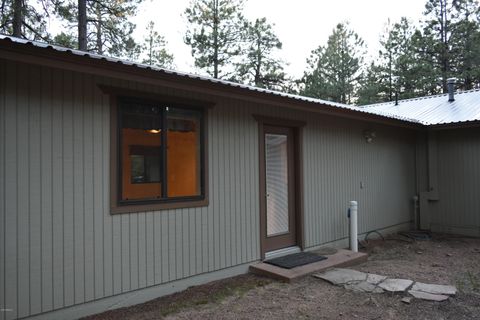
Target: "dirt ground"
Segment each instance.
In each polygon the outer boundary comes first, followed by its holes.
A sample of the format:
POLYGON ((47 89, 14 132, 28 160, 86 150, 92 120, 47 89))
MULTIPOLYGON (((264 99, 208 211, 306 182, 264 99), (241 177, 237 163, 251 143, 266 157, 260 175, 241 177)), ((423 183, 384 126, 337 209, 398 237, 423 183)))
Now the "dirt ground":
POLYGON ((432 302, 414 299, 409 305, 401 302, 403 294, 371 294, 348 291, 340 287, 333 286, 321 280, 309 276, 291 284, 287 284, 251 275, 244 275, 192 288, 176 294, 131 307, 110 311, 87 319, 250 319, 480 319, 480 239, 440 235, 434 235, 430 241, 415 241, 397 235, 384 240, 369 241, 363 250, 370 254, 367 262, 353 267, 353 269, 399 278, 404 278, 428 283, 456 285, 459 291, 457 295, 444 302, 432 302))

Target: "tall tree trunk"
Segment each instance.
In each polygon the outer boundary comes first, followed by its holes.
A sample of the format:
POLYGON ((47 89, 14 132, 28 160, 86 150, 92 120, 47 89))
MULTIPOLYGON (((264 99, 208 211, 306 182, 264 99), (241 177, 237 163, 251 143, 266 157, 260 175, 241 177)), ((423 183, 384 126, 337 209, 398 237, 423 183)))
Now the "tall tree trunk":
POLYGON ((86 1, 88 0, 78 0, 78 49, 83 51, 87 51, 87 12, 86 1))
POLYGON ((96 8, 97 20, 96 41, 97 53, 99 54, 103 54, 103 50, 102 31, 102 15, 100 5, 98 2, 96 8))
POLYGON ((218 74, 219 72, 218 68, 219 64, 218 51, 219 47, 218 40, 218 26, 219 22, 218 13, 218 1, 214 0, 214 20, 213 25, 214 31, 213 29, 214 43, 214 55, 213 59, 214 69, 214 78, 218 78, 218 74))
POLYGON ((262 87, 261 78, 261 67, 262 63, 261 44, 261 33, 260 35, 258 31, 256 32, 257 44, 257 48, 256 53, 257 51, 257 58, 256 65, 254 82, 256 87, 262 87))
POLYGON ((446 93, 448 90, 447 85, 447 81, 449 69, 449 59, 448 36, 448 23, 449 23, 447 13, 447 1, 440 1, 441 11, 441 20, 440 18, 441 25, 440 29, 442 46, 441 58, 442 84, 443 93, 446 93))
POLYGON ((24 5, 23 0, 14 0, 13 5, 13 34, 11 34, 15 37, 22 37, 22 28, 24 16, 23 13, 24 5))
POLYGON ((152 65, 153 63, 153 35, 151 35, 149 41, 149 65, 152 65))

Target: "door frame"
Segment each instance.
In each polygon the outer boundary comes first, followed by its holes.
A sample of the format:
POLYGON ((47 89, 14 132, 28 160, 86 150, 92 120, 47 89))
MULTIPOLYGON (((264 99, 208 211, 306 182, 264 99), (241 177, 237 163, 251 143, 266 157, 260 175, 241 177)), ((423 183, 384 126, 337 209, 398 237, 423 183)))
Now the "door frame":
POLYGON ((294 147, 293 153, 294 169, 294 183, 293 181, 295 203, 294 207, 296 243, 303 251, 304 247, 304 234, 303 191, 303 159, 302 146, 303 128, 307 122, 257 115, 252 115, 258 123, 259 165, 259 176, 260 228, 260 248, 261 260, 265 260, 266 246, 265 242, 266 236, 266 179, 265 156, 265 126, 272 126, 288 128, 292 130, 294 147))

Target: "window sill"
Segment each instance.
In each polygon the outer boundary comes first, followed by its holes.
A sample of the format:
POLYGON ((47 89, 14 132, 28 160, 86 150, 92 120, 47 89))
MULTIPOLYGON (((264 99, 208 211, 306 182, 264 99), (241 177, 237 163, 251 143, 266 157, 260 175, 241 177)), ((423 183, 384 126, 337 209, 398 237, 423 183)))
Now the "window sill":
POLYGON ((178 209, 200 207, 205 207, 209 205, 208 199, 203 199, 201 200, 197 200, 177 202, 157 203, 153 204, 131 205, 117 206, 113 206, 109 209, 111 214, 134 213, 150 211, 157 211, 171 209, 178 209))

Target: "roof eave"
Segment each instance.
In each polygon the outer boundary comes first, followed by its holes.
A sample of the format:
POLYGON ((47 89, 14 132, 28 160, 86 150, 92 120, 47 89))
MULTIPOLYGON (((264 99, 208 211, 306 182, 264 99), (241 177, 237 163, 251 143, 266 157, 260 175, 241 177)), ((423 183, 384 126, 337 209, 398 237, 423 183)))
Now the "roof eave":
POLYGON ((312 112, 353 119, 411 128, 422 128, 422 124, 413 122, 350 109, 306 100, 302 100, 287 96, 278 95, 266 92, 246 89, 240 86, 228 85, 221 82, 215 82, 178 75, 173 73, 136 65, 110 61, 101 57, 92 57, 86 54, 84 56, 56 50, 50 47, 38 47, 31 44, 22 44, 6 40, 0 40, 2 44, 0 52, 0 58, 73 71, 136 81, 212 95, 251 101, 262 104, 267 104, 287 108, 312 112))

